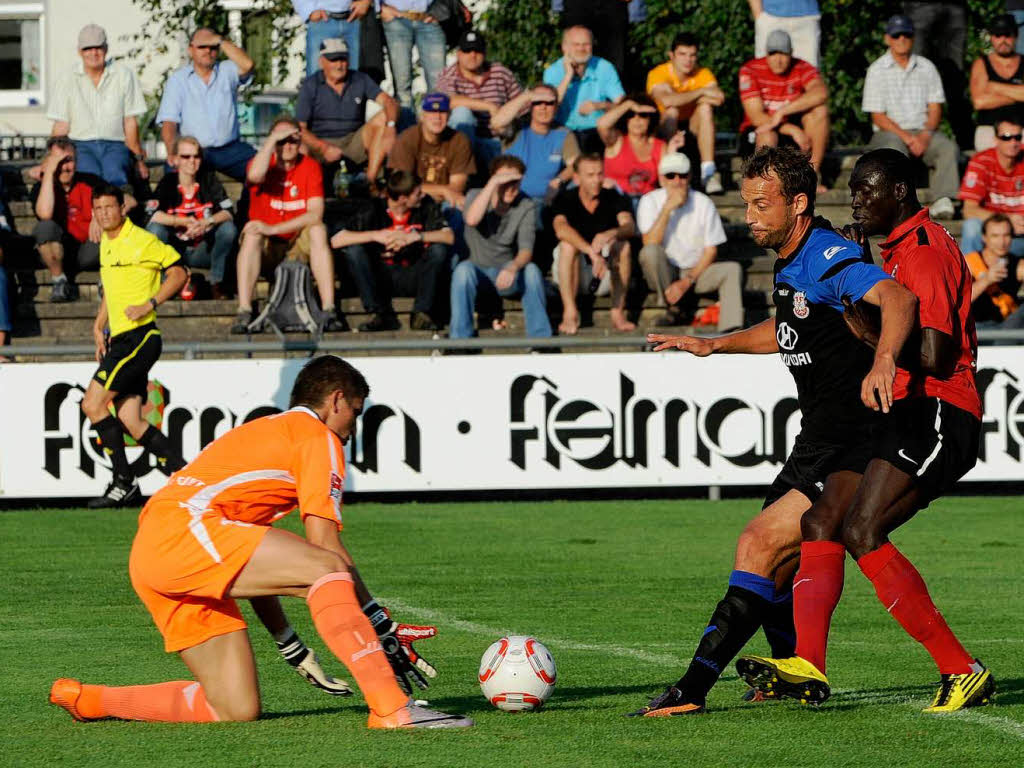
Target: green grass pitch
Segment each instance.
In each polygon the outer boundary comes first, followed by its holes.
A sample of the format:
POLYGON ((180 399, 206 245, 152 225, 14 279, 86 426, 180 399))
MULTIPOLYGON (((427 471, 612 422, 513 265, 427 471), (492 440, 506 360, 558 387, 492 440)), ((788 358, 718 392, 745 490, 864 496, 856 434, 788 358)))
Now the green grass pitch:
MULTIPOLYGON (((818 711, 790 703, 747 704, 739 699, 744 689, 731 668, 711 694, 708 715, 642 721, 623 717, 680 675, 731 570, 734 541, 744 522, 759 506, 758 500, 707 501, 361 504, 347 506, 345 539, 370 587, 403 621, 439 624, 441 635, 418 646, 441 672, 426 696, 438 708, 469 713, 479 724, 467 732, 369 732, 362 698, 334 699, 309 687, 287 667, 260 626, 250 628, 261 677, 265 717, 257 723, 200 726, 114 722, 76 723, 46 700, 49 683, 65 674, 95 683, 138 684, 187 677, 179 658, 164 653, 157 633, 130 586, 126 570, 136 511, 32 510, 0 512, 4 592, 0 607, 0 764, 12 766, 302 766, 663 766, 1011 766, 1024 764, 1024 666, 1021 521, 1019 499, 959 497, 939 501, 895 536, 895 542, 919 565, 940 608, 970 650, 993 668, 999 688, 996 705, 949 716, 922 715, 938 676, 925 652, 888 616, 855 566, 848 561, 845 594, 833 624, 829 671, 837 694, 818 711), (484 649, 503 632, 532 633, 550 648, 558 665, 558 688, 544 712, 514 716, 493 710, 479 693, 475 672, 484 649)), ((334 674, 348 677, 315 634, 302 601, 284 600, 293 624, 334 674)), ((761 653, 768 647, 760 634, 749 648, 761 653)))

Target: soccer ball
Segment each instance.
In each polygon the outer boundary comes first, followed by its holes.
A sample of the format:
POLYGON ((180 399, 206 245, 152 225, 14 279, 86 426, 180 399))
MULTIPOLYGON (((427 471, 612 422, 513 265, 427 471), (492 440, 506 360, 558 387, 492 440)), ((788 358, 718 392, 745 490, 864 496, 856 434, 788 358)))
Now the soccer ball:
POLYGON ((499 639, 488 648, 481 660, 478 677, 483 695, 498 709, 509 712, 532 711, 539 709, 553 692, 556 680, 556 669, 554 660, 547 648, 533 637, 527 636, 512 635, 499 639))

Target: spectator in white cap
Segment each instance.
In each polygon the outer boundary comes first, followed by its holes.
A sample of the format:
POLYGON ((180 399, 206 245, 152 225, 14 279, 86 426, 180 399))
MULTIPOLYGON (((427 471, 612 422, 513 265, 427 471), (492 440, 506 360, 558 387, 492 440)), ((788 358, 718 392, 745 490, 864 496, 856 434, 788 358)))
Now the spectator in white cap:
POLYGON ((690 161, 684 154, 669 153, 662 156, 658 169, 660 188, 646 194, 640 200, 637 212, 637 222, 643 244, 639 259, 645 280, 667 311, 655 320, 655 326, 680 325, 691 318, 697 295, 717 294, 720 304, 718 331, 725 332, 743 326, 742 271, 738 263, 716 261, 719 246, 727 241, 719 214, 708 196, 689 187, 690 161))
POLYGON ((140 178, 149 178, 139 134, 138 117, 147 111, 141 86, 135 73, 123 63, 107 61, 108 44, 105 29, 92 23, 82 28, 78 37, 78 47, 81 63, 70 77, 57 77, 47 116, 54 121, 51 136, 67 136, 74 142, 77 156, 77 168, 80 172, 94 174, 119 187, 126 187, 134 159, 140 178))
POLYGON ((303 145, 324 164, 324 181, 329 186, 343 158, 357 165, 366 164, 367 179, 375 182, 396 139, 396 126, 399 110, 397 102, 382 90, 370 76, 353 68, 347 43, 342 38, 327 38, 321 42, 319 60, 320 70, 306 77, 300 86, 296 106, 296 116, 302 128, 303 145), (367 105, 373 100, 382 108, 367 122, 367 105))

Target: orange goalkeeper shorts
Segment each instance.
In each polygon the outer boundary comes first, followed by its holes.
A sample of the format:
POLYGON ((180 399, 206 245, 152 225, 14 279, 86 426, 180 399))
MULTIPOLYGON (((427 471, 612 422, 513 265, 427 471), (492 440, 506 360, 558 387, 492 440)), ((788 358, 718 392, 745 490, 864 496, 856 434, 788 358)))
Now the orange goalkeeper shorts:
POLYGON ((174 652, 195 646, 213 637, 246 628, 246 624, 234 599, 226 596, 233 582, 249 560, 270 527, 232 521, 213 511, 197 513, 176 501, 149 503, 140 515, 139 526, 130 554, 129 571, 133 587, 151 614, 164 639, 165 651, 174 652))

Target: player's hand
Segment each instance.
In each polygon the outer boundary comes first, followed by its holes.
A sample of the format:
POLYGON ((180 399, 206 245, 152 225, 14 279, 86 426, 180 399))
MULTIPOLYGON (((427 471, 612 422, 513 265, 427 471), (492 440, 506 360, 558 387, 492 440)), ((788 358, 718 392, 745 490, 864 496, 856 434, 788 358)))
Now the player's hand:
POLYGON ((705 338, 659 334, 648 334, 646 338, 647 342, 656 345, 652 351, 663 351, 673 349, 688 352, 698 357, 705 357, 713 353, 714 349, 712 340, 705 338))
MULTIPOLYGON (((408 626, 404 634, 405 642, 398 636, 402 626, 393 620, 387 610, 379 606, 374 600, 362 607, 375 631, 385 654, 399 684, 407 694, 412 694, 412 682, 422 689, 430 686, 423 674, 433 677, 437 676, 436 669, 416 653, 412 646, 413 639, 408 626)), ((436 635, 436 628, 410 628, 414 630, 433 630, 433 634, 423 635, 423 637, 436 635)))
POLYGON ((328 163, 339 162, 343 156, 342 150, 339 147, 329 144, 323 149, 322 154, 323 160, 328 163))
POLYGON ((428 677, 433 678, 437 677, 437 669, 417 652, 413 645, 414 642, 435 637, 438 631, 435 626, 427 625, 409 625, 399 623, 396 634, 409 659, 416 668, 428 677))
POLYGON ((101 362, 107 350, 107 342, 106 337, 102 329, 98 329, 94 328, 93 331, 95 347, 96 347, 95 356, 97 362, 101 362))
POLYGON ((491 177, 490 182, 500 188, 506 184, 522 182, 523 174, 517 170, 509 168, 505 168, 498 171, 491 177))
POLYGON ((852 241, 863 247, 867 245, 867 238, 864 233, 862 226, 856 223, 852 223, 841 227, 834 228, 834 231, 842 237, 852 241))
POLYGON ((896 373, 896 364, 891 355, 876 355, 872 368, 862 383, 861 397, 864 404, 873 410, 889 413, 893 400, 893 384, 896 373))
POLYGON ((276 145, 276 143, 292 136, 299 138, 301 132, 290 123, 280 123, 272 130, 268 137, 269 140, 276 145))
POLYGON ((312 22, 320 22, 328 20, 328 14, 326 10, 319 9, 312 12, 309 17, 308 20, 312 22))
POLYGON ((332 677, 323 670, 315 653, 312 649, 308 649, 307 654, 299 664, 294 667, 297 673, 305 679, 313 686, 331 695, 340 696, 350 696, 354 693, 346 681, 332 677))
POLYGON ((380 17, 382 22, 389 22, 400 17, 400 13, 397 10, 386 4, 381 5, 380 17))
POLYGON ((124 313, 129 320, 134 321, 141 319, 153 310, 152 304, 148 302, 142 304, 126 306, 124 313))
POLYGON ((99 243, 102 235, 102 229, 96 219, 92 218, 89 225, 88 238, 90 242, 99 243))
POLYGON ((251 220, 243 227, 242 234, 243 237, 248 234, 267 236, 271 235, 270 227, 264 222, 257 220, 251 220))

